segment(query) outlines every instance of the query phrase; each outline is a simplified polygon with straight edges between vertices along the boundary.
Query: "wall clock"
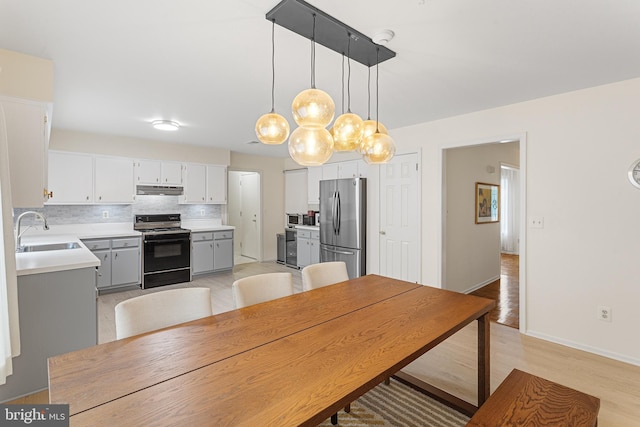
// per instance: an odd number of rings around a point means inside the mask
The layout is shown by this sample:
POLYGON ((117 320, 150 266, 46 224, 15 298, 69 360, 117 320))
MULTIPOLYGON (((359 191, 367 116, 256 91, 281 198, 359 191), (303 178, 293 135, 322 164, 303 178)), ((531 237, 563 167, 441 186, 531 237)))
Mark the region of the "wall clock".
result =
POLYGON ((638 159, 631 165, 628 171, 628 178, 631 183, 631 184, 640 189, 640 159, 638 159))

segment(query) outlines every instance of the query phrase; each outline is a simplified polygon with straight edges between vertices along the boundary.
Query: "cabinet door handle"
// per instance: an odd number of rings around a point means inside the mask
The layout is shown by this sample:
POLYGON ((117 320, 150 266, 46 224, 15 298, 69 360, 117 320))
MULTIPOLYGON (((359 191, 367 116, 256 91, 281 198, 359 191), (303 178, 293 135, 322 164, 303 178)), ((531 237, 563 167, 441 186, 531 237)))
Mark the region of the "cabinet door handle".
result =
POLYGON ((117 251, 114 256, 116 259, 118 255, 117 251))

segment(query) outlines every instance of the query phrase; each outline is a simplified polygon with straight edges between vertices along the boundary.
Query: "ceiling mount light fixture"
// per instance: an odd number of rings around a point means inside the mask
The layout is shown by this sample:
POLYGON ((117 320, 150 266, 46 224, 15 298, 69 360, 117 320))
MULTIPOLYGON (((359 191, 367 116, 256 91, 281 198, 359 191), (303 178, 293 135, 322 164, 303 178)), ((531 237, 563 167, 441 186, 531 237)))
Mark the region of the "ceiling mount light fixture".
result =
POLYGON ((388 43, 395 37, 395 33, 391 30, 387 29, 385 29, 378 32, 373 35, 372 40, 375 43, 380 45, 384 45, 388 43))
MULTIPOLYGON (((335 145, 334 138, 338 134, 337 119, 330 133, 325 129, 331 122, 335 113, 335 105, 328 94, 315 88, 315 44, 318 43, 342 55, 349 50, 349 60, 352 59, 368 67, 395 57, 396 53, 373 42, 370 38, 302 0, 282 0, 265 15, 267 19, 304 37, 311 40, 312 56, 311 60, 312 70, 312 88, 298 94, 292 103, 292 111, 296 122, 300 127, 292 132, 289 138, 289 152, 293 160, 304 166, 321 165, 330 158, 335 145), (348 34, 348 40, 335 35, 348 34), (309 20, 313 17, 313 27, 309 20)), ((369 147, 363 155, 369 163, 380 163, 379 156, 375 153, 384 147, 395 147, 391 139, 391 145, 376 143, 374 148, 369 147)), ((376 121, 375 134, 383 134, 384 127, 376 121)), ((362 145, 358 142, 349 150, 357 149, 362 145)))
POLYGON ((347 33, 348 37, 347 58, 348 69, 347 86, 347 112, 338 117, 333 125, 334 147, 334 151, 353 151, 357 149, 362 138, 364 125, 363 121, 358 115, 351 112, 350 107, 350 78, 351 74, 350 59, 351 34, 347 33))
POLYGON ((376 64, 376 132, 363 139, 361 149, 364 160, 370 164, 379 164, 388 162, 394 156, 396 148, 393 139, 387 134, 380 133, 379 112, 379 71, 378 64, 376 64))
POLYGON ((288 121, 281 115, 275 112, 275 95, 274 97, 275 80, 275 18, 272 21, 272 53, 271 57, 272 73, 271 98, 271 109, 270 113, 265 114, 259 118, 256 123, 255 130, 257 138, 264 144, 274 145, 281 144, 286 141, 289 135, 290 129, 288 121))
POLYGON ((164 120, 155 120, 151 122, 153 123, 152 124, 155 129, 166 131, 175 131, 179 129, 180 128, 180 124, 174 121, 164 120))

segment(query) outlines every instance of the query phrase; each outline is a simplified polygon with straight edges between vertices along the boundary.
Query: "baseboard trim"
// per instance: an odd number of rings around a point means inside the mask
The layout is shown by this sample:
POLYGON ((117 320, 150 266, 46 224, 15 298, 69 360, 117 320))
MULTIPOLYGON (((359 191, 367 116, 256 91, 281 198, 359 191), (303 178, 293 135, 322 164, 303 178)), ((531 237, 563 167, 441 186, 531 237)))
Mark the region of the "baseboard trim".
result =
POLYGON ((579 350, 594 354, 611 359, 637 366, 640 366, 640 359, 608 351, 597 347, 593 347, 557 337, 531 330, 524 331, 525 335, 562 345, 579 350))
POLYGON ((475 285, 473 287, 469 288, 462 293, 468 294, 473 292, 499 279, 500 279, 500 275, 497 275, 485 281, 475 285))

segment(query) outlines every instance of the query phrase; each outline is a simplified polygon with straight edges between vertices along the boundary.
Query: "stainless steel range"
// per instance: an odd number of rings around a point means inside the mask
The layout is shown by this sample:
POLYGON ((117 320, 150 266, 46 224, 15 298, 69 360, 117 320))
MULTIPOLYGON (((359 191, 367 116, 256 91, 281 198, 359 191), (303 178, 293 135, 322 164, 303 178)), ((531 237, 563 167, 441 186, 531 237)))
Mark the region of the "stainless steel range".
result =
POLYGON ((142 289, 191 281, 191 231, 181 228, 180 214, 153 214, 151 215, 135 215, 134 229, 141 232, 143 236, 143 251, 142 268, 143 274, 142 289))

